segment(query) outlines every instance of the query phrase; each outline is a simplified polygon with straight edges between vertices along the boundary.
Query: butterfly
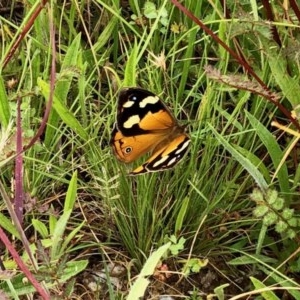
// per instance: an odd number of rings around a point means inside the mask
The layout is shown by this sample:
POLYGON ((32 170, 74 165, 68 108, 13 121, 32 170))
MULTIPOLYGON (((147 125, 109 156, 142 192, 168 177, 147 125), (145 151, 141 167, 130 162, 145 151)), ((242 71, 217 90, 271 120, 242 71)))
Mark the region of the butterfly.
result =
POLYGON ((174 167, 183 158, 187 151, 190 143, 190 139, 186 132, 186 127, 180 126, 173 115, 160 98, 150 91, 136 87, 124 88, 120 91, 117 106, 117 115, 110 142, 114 154, 118 160, 127 163, 133 162, 143 155, 149 152, 152 153, 148 160, 128 174, 130 175, 137 175, 150 172, 161 171, 174 167))

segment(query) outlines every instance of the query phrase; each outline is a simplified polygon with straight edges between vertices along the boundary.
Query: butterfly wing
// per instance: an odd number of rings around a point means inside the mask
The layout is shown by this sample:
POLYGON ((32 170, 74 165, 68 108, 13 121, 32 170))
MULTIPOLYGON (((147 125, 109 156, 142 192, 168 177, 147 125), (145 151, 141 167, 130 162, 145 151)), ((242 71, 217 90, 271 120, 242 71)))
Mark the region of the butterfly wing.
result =
POLYGON ((190 138, 185 134, 181 134, 175 138, 169 143, 162 148, 158 150, 142 165, 132 171, 129 175, 134 175, 145 174, 143 173, 165 170, 173 167, 183 158, 187 151, 190 143, 190 138))

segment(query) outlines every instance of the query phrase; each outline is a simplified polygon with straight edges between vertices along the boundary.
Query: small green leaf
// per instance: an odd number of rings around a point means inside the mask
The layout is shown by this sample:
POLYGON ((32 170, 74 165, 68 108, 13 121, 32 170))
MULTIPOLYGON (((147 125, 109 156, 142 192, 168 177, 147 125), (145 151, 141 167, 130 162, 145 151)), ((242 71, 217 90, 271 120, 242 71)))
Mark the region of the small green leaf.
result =
POLYGON ((20 239, 20 235, 17 230, 15 226, 12 224, 11 220, 4 215, 5 214, 0 213, 0 226, 14 236, 19 239, 20 239))
POLYGON ((239 257, 233 259, 228 262, 230 266, 231 265, 236 265, 234 266, 242 265, 253 264, 257 264, 258 262, 262 262, 271 264, 272 263, 276 263, 277 260, 267 256, 255 254, 251 254, 253 255, 243 255, 239 257))
POLYGON ((258 218, 260 218, 264 216, 269 210, 267 206, 262 205, 258 205, 253 211, 253 215, 258 218))
POLYGON ((256 188, 255 187, 253 191, 250 195, 250 197, 251 199, 259 204, 262 202, 264 202, 264 195, 260 189, 256 188))
MULTIPOLYGON (((286 208, 284 208, 282 212, 282 217, 286 220, 287 220, 291 219, 294 215, 294 209, 286 208)), ((298 224, 294 225, 297 226, 297 225, 298 224)))
POLYGON ((269 288, 262 283, 262 282, 257 279, 253 277, 250 277, 250 279, 252 282, 255 288, 255 289, 259 290, 260 289, 264 289, 264 291, 260 292, 260 294, 264 299, 269 300, 280 300, 272 291, 268 289, 269 288))
POLYGON ((265 226, 269 226, 272 225, 276 223, 278 219, 278 217, 276 213, 272 211, 269 211, 264 217, 263 222, 265 226))
POLYGON ((292 218, 288 220, 287 219, 287 223, 289 224, 289 226, 293 227, 297 227, 298 221, 299 220, 295 217, 292 218))
POLYGON ((267 193, 266 194, 266 201, 271 205, 276 202, 276 201, 278 198, 278 192, 276 190, 268 189, 267 193))
POLYGON ((179 233, 182 229, 183 222, 186 215, 189 203, 189 197, 185 197, 182 202, 181 205, 180 210, 176 218, 175 228, 175 232, 176 234, 179 233))
POLYGON ((282 232, 286 231, 287 227, 288 227, 287 223, 281 220, 280 220, 276 223, 275 228, 276 232, 280 233, 284 233, 282 232))
POLYGON ((160 13, 161 17, 162 18, 167 18, 168 16, 168 11, 164 6, 161 10, 161 15, 160 13))
POLYGON ((230 285, 228 284, 224 284, 220 286, 219 286, 214 289, 214 293, 215 293, 218 299, 219 300, 224 300, 225 298, 225 296, 224 289, 230 285))
POLYGON ((70 181, 67 192, 64 205, 64 211, 67 210, 72 210, 74 206, 75 200, 76 202, 77 188, 77 171, 75 171, 70 181))
POLYGON ((147 1, 144 6, 144 13, 145 17, 147 17, 149 19, 153 19, 157 18, 158 15, 155 4, 153 2, 147 1))
POLYGON ((279 197, 278 197, 273 204, 270 204, 274 210, 278 210, 277 211, 282 209, 284 205, 284 203, 285 203, 283 198, 279 197))
POLYGON ((150 282, 149 280, 144 277, 149 276, 154 273, 155 269, 162 257, 169 248, 171 244, 170 242, 161 247, 150 255, 140 273, 137 279, 132 286, 128 295, 127 300, 137 300, 144 296, 144 294, 150 282))
POLYGON ((164 27, 167 27, 169 23, 169 19, 167 18, 162 18, 161 17, 160 22, 164 27))
POLYGON ((47 238, 49 236, 49 232, 45 224, 44 223, 37 219, 32 219, 32 224, 36 231, 40 234, 43 239, 47 238))
POLYGON ((53 230, 53 235, 52 239, 53 243, 51 249, 51 260, 53 260, 53 261, 59 258, 60 255, 62 255, 61 250, 61 245, 63 241, 63 235, 66 229, 67 223, 70 217, 72 210, 65 210, 63 214, 58 220, 55 225, 54 232, 53 230))
POLYGON ((169 249, 171 251, 172 255, 178 255, 178 253, 184 249, 184 246, 186 239, 184 238, 182 236, 176 244, 172 244, 169 249))
POLYGON ((294 239, 296 237, 296 233, 295 230, 291 229, 289 229, 286 234, 287 235, 289 239, 294 239))
POLYGON ((3 128, 5 128, 8 126, 10 118, 10 110, 9 103, 5 87, 4 82, 2 76, 0 76, 0 100, 1 98, 0 105, 0 123, 3 128))
POLYGON ((204 267, 207 266, 208 262, 209 262, 208 259, 206 259, 202 260, 197 258, 194 258, 189 260, 188 265, 190 268, 192 272, 197 273, 204 267))
POLYGON ((88 260, 81 260, 77 261, 73 261, 67 262, 65 267, 63 273, 60 278, 60 282, 65 282, 71 278, 75 276, 81 272, 85 270, 88 264, 88 260))
POLYGON ((176 244, 177 243, 177 239, 175 235, 172 235, 168 238, 171 243, 176 244))

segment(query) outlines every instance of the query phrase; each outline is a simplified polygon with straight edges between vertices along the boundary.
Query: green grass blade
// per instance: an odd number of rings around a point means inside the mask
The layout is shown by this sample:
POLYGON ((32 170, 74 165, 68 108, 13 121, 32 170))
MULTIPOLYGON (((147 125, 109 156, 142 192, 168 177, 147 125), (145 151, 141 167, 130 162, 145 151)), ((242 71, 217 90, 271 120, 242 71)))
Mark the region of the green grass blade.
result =
POLYGON ((65 71, 66 75, 68 75, 68 79, 66 80, 60 80, 56 83, 55 88, 55 95, 64 101, 67 97, 70 88, 73 75, 73 73, 69 71, 72 67, 74 67, 73 68, 77 66, 79 51, 80 44, 81 38, 81 34, 78 34, 75 38, 72 43, 68 48, 65 56, 63 61, 62 62, 60 74, 63 75, 65 71))
MULTIPOLYGON (((275 170, 279 167, 282 159, 284 155, 281 150, 273 135, 268 131, 266 127, 262 124, 252 115, 248 112, 246 112, 246 116, 247 116, 252 126, 256 131, 260 139, 265 146, 272 160, 275 170)), ((281 192, 285 193, 287 197, 289 197, 290 189, 288 172, 287 167, 285 162, 280 168, 277 173, 278 175, 278 179, 281 190, 281 192)))
POLYGON ((273 278, 273 280, 279 284, 283 287, 287 289, 285 290, 296 299, 300 299, 300 286, 298 282, 297 283, 291 280, 289 280, 286 278, 284 278, 278 274, 274 272, 267 272, 269 271, 265 268, 261 268, 267 275, 273 278))
POLYGON ((60 258, 61 254, 61 245, 63 241, 63 235, 66 229, 67 223, 70 217, 72 210, 67 210, 69 211, 64 211, 63 215, 59 218, 55 225, 55 227, 53 233, 52 241, 51 254, 51 261, 53 261, 60 258))
POLYGON ((64 205, 64 211, 72 210, 74 206, 75 200, 76 202, 77 188, 77 171, 75 171, 70 181, 67 192, 64 205))
POLYGON ((248 158, 258 169, 262 174, 268 183, 272 182, 271 181, 270 173, 268 168, 267 168, 262 160, 251 151, 247 149, 241 147, 237 145, 235 145, 236 148, 243 156, 248 158))
POLYGON ((2 76, 0 75, 0 115, 0 119, 1 127, 2 125, 5 129, 8 126, 10 118, 10 110, 9 103, 5 88, 4 82, 2 76))
POLYGON ((245 168, 255 181, 259 187, 263 190, 267 190, 268 186, 268 185, 262 174, 258 171, 257 167, 252 163, 250 159, 246 158, 241 154, 221 135, 215 130, 213 126, 209 125, 213 133, 220 144, 222 144, 225 149, 230 152, 233 157, 245 168))
MULTIPOLYGON (((199 28, 197 26, 190 30, 188 39, 189 41, 187 48, 185 52, 184 57, 181 68, 182 70, 180 78, 179 86, 177 91, 177 95, 178 99, 184 98, 183 97, 184 93, 188 80, 189 75, 190 77, 190 70, 192 63, 192 59, 194 55, 195 49, 195 44, 199 28)), ((201 11, 201 7, 203 3, 202 1, 192 1, 194 2, 190 2, 190 6, 189 9, 194 12, 201 11)), ((193 25, 195 24, 190 24, 193 25)))
POLYGON ((20 236, 17 230, 13 224, 12 224, 11 220, 7 218, 4 214, 0 213, 0 227, 4 229, 14 236, 20 239, 20 236))
POLYGON ((135 41, 126 65, 124 76, 124 80, 123 84, 125 87, 130 86, 136 86, 136 71, 138 60, 137 62, 137 57, 139 50, 139 48, 136 41, 135 41))
POLYGON ((41 237, 45 239, 46 238, 49 236, 49 232, 45 224, 39 220, 37 219, 32 219, 32 221, 31 221, 34 228, 41 236, 41 237))
MULTIPOLYGON (((77 189, 77 172, 74 172, 74 173, 71 180, 69 184, 65 202, 63 214, 58 220, 55 225, 55 227, 53 233, 53 242, 51 250, 51 258, 54 259, 58 258, 62 253, 64 249, 61 245, 63 244, 63 242, 62 237, 65 231, 67 223, 71 214, 76 199, 77 189)), ((74 232, 76 233, 78 228, 76 229, 75 227, 74 232)))
POLYGON ((108 40, 111 39, 112 36, 115 30, 118 23, 118 18, 113 16, 104 29, 98 37, 97 41, 94 45, 94 50, 97 54, 98 51, 102 51, 104 49, 102 48, 106 46, 108 40))
POLYGON ((189 197, 185 197, 182 202, 179 213, 178 214, 176 219, 175 228, 175 234, 179 233, 182 229, 183 225, 183 222, 187 212, 190 201, 190 199, 189 197))
POLYGON ((172 244, 170 242, 162 246, 157 250, 153 252, 147 260, 139 275, 137 279, 131 288, 128 296, 127 300, 137 300, 144 295, 145 291, 147 287, 150 282, 146 277, 147 277, 154 274, 155 269, 162 257, 172 244))
POLYGON ((64 240, 61 247, 61 252, 65 253, 68 246, 68 245, 70 246, 71 245, 72 247, 72 242, 71 244, 72 239, 74 239, 77 233, 81 230, 85 223, 85 221, 84 221, 72 230, 64 240))
POLYGON ((262 282, 255 278, 254 277, 250 277, 250 279, 252 282, 255 288, 256 289, 261 290, 259 289, 264 289, 267 291, 263 291, 260 293, 263 298, 267 300, 280 300, 271 290, 267 290, 267 286, 262 283, 262 282))
MULTIPOLYGON (((57 217, 53 214, 50 213, 49 216, 49 230, 51 235, 53 235, 54 231, 56 227, 57 221, 57 217)), ((52 211, 54 210, 53 206, 52 208, 51 206, 52 211)))
MULTIPOLYGON (((66 101, 68 93, 69 92, 73 77, 75 73, 72 68, 76 67, 79 53, 79 48, 80 44, 81 34, 78 34, 74 39, 70 46, 68 48, 65 56, 61 66, 60 75, 64 77, 60 80, 57 80, 55 87, 55 92, 54 94, 56 99, 59 99, 62 105, 66 105, 66 101)), ((50 113, 46 130, 44 142, 47 146, 51 145, 53 142, 53 137, 58 127, 61 115, 56 109, 50 113)))
POLYGON ((66 263, 66 266, 62 275, 60 278, 60 281, 65 282, 76 275, 85 270, 87 266, 89 261, 87 260, 78 260, 76 261, 71 261, 66 263))
MULTIPOLYGON (((67 125, 83 139, 86 140, 88 139, 88 136, 86 132, 79 122, 70 111, 64 103, 59 99, 55 96, 54 95, 53 102, 53 108, 64 122, 67 125)), ((50 89, 49 84, 48 84, 40 78, 38 80, 38 84, 41 89, 43 95, 47 100, 49 97, 50 89)))
POLYGON ((284 55, 280 54, 274 54, 274 47, 270 48, 269 45, 265 47, 270 51, 268 54, 268 62, 275 80, 279 86, 282 91, 284 95, 289 101, 294 109, 300 103, 299 96, 300 85, 299 84, 299 78, 294 78, 288 75, 287 66, 286 60, 284 55))

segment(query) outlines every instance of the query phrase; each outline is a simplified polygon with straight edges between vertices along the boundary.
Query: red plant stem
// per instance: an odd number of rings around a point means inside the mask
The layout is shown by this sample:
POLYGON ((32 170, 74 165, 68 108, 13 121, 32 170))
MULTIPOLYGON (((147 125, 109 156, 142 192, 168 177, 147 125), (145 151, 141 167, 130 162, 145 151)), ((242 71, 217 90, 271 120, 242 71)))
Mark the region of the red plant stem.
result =
MULTIPOLYGON (((247 60, 245 56, 244 55, 242 48, 237 38, 235 36, 232 41, 235 46, 236 52, 237 50, 238 55, 242 61, 246 64, 247 64, 247 60)), ((226 0, 220 0, 221 5, 223 9, 225 16, 226 19, 230 19, 231 17, 230 11, 229 10, 226 6, 226 0)))
POLYGON ((24 263, 23 262, 6 235, 0 226, 0 238, 11 255, 14 259, 21 270, 32 284, 37 291, 44 300, 50 300, 50 297, 48 293, 44 290, 40 284, 35 278, 24 263))
POLYGON ((44 131, 45 128, 47 123, 48 119, 52 106, 54 94, 54 90, 56 69, 56 62, 55 33, 55 29, 51 14, 50 15, 50 20, 49 24, 50 30, 50 38, 52 54, 51 68, 50 81, 50 88, 49 99, 47 103, 43 118, 40 126, 37 132, 33 138, 30 141, 28 145, 24 147, 23 151, 24 151, 30 148, 38 139, 44 131))
POLYGON ((4 69, 8 63, 23 39, 29 31, 33 25, 34 22, 37 17, 47 2, 49 0, 43 0, 39 5, 37 8, 30 17, 30 18, 22 31, 19 35, 9 52, 5 58, 3 64, 2 68, 4 69))
MULTIPOLYGON (((177 7, 187 16, 209 35, 228 52, 243 66, 247 73, 254 77, 261 86, 264 89, 268 91, 269 90, 267 86, 253 70, 249 64, 245 61, 244 61, 230 48, 211 30, 198 19, 195 15, 176 0, 171 0, 172 3, 177 7)), ((280 111, 294 124, 296 128, 300 131, 300 126, 296 119, 292 117, 291 113, 280 103, 278 102, 270 96, 267 99, 272 102, 275 106, 277 106, 280 111)))
POLYGON ((22 226, 23 216, 24 199, 23 182, 23 164, 22 141, 22 136, 21 113, 21 99, 22 98, 18 97, 17 102, 17 116, 16 147, 17 153, 15 163, 15 196, 14 207, 16 214, 17 217, 21 226, 22 226))
POLYGON ((176 6, 186 15, 198 25, 219 44, 228 52, 241 64, 242 64, 245 69, 247 73, 251 74, 258 82, 263 88, 268 89, 266 85, 256 74, 253 70, 248 64, 244 64, 242 60, 240 58, 231 48, 227 46, 227 44, 220 39, 216 34, 200 21, 195 15, 176 0, 171 0, 172 3, 176 6))
POLYGON ((290 1, 290 5, 294 11, 296 16, 297 16, 299 22, 300 24, 300 11, 299 7, 296 2, 295 0, 290 0, 289 3, 290 1))
MULTIPOLYGON (((272 22, 274 19, 272 8, 269 2, 269 0, 262 0, 263 5, 266 13, 267 19, 272 22)), ((278 45, 281 49, 282 45, 277 29, 273 24, 271 27, 271 29, 272 35, 274 40, 278 45)))

